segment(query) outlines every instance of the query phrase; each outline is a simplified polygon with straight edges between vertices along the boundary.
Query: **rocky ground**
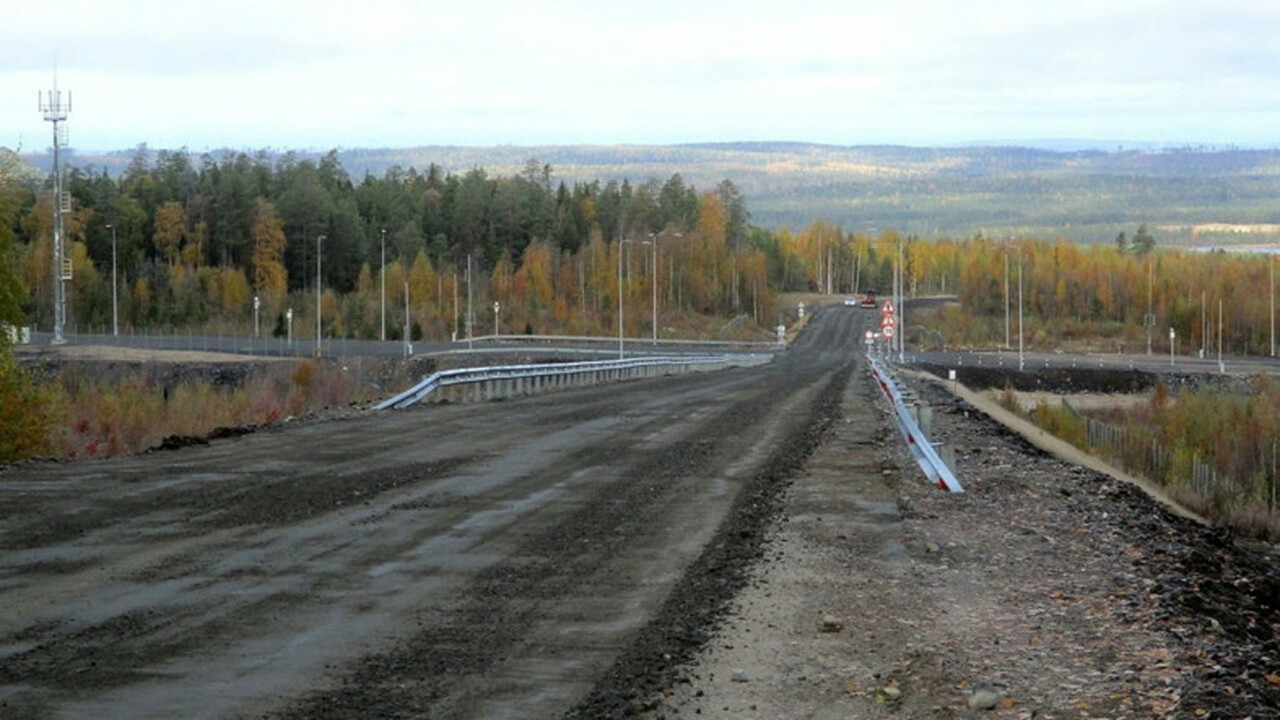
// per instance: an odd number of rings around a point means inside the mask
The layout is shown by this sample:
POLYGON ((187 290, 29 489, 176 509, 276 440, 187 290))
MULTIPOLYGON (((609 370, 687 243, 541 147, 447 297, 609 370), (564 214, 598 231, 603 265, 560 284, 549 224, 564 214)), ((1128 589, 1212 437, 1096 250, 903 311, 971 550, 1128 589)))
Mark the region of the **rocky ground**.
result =
POLYGON ((739 569, 741 586, 698 653, 687 652, 677 643, 653 649, 618 673, 630 681, 607 685, 612 704, 592 706, 599 716, 758 718, 1278 718, 1280 712, 1280 578, 1275 558, 1171 511, 1126 482, 1051 456, 932 382, 914 383, 936 410, 934 439, 954 445, 964 495, 951 495, 926 484, 868 382, 852 382, 842 399, 841 414, 798 476, 782 492, 757 563, 739 569))

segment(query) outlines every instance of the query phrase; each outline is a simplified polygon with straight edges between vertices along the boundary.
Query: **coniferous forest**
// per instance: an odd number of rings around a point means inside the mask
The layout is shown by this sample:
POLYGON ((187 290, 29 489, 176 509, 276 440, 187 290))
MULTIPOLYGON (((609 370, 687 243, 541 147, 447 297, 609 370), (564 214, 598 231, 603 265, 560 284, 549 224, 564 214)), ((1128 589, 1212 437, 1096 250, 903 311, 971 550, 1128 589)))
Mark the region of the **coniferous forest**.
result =
MULTIPOLYGON (((114 243, 120 324, 130 332, 150 328, 245 328, 256 296, 276 325, 287 308, 301 321, 309 315, 319 274, 326 336, 376 339, 381 333, 381 292, 385 280, 388 337, 400 337, 407 291, 410 331, 419 338, 446 339, 467 335, 461 308, 469 290, 475 303, 501 303, 500 329, 511 333, 606 332, 616 325, 619 287, 637 325, 627 333, 649 335, 651 293, 657 291, 662 312, 748 319, 752 325, 772 326, 780 278, 768 274, 779 267, 774 237, 751 228, 745 198, 728 180, 705 192, 687 185, 677 173, 664 180, 576 183, 557 181, 550 166, 531 160, 520 174, 499 177, 478 168, 457 175, 432 165, 424 170, 391 168, 380 177, 351 178, 331 153, 316 161, 285 155, 272 162, 263 154, 194 159, 185 152, 139 152, 120 176, 71 167, 65 185, 73 201, 66 232, 74 273, 68 291, 68 332, 88 332, 111 325, 111 268, 114 243)), ((47 183, 25 186, 16 213, 19 265, 29 291, 27 314, 35 327, 48 327, 52 311, 52 195, 47 183)), ((491 315, 476 312, 474 335, 493 331, 491 315)))
MULTIPOLYGON (((429 162, 425 170, 395 166, 352 179, 334 152, 311 156, 229 153, 216 156, 138 148, 122 172, 71 166, 65 176, 72 209, 65 224, 74 277, 68 284, 68 333, 100 332, 111 329, 113 242, 121 333, 174 332, 245 334, 253 333, 254 297, 261 303, 261 333, 283 334, 283 316, 292 309, 296 336, 313 334, 318 264, 324 333, 335 338, 380 338, 382 331, 382 289, 386 287, 386 337, 440 340, 468 337, 464 307, 471 296, 475 337, 495 331, 492 304, 498 302, 497 330, 503 333, 616 335, 620 297, 628 336, 765 338, 796 313, 779 299, 788 292, 839 294, 889 289, 900 245, 906 295, 956 295, 961 302, 948 316, 908 326, 909 343, 977 347, 1002 345, 1007 273, 1022 269, 1030 347, 1046 350, 1068 346, 1115 350, 1137 347, 1153 326, 1157 350, 1173 327, 1182 354, 1223 346, 1227 354, 1268 354, 1273 338, 1273 269, 1270 255, 1198 252, 1159 246, 1145 223, 1120 232, 1113 242, 1079 244, 1066 237, 915 237, 888 229, 850 231, 819 217, 798 230, 755 226, 746 195, 728 179, 701 190, 675 172, 669 176, 603 181, 563 180, 549 164, 529 159, 519 172, 494 176, 482 168, 450 173, 429 162)), ((20 323, 47 330, 52 322, 52 191, 48 176, 11 174, 6 186, 16 279, 25 287, 20 323)))

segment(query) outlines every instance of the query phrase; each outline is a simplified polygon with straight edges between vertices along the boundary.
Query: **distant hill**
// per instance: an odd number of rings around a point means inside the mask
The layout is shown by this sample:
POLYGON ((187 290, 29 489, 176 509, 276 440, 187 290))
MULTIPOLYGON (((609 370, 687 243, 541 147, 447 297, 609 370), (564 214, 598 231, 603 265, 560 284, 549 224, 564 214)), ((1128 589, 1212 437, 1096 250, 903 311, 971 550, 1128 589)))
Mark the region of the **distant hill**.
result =
MULTIPOLYGON (((1107 241, 1146 222, 1161 243, 1280 242, 1267 227, 1280 223, 1280 150, 1194 147, 1167 148, 1131 143, 1109 150, 1087 147, 1087 141, 1057 141, 1057 149, 993 144, 961 147, 841 146, 786 142, 748 142, 671 145, 612 145, 380 148, 335 150, 344 168, 357 183, 366 173, 380 176, 393 167, 423 171, 433 164, 456 174, 479 168, 498 175, 519 173, 532 161, 551 165, 553 179, 575 182, 664 179, 677 172, 692 186, 706 191, 728 178, 746 195, 755 225, 800 228, 820 218, 849 230, 875 232, 888 228, 923 236, 1015 235, 1066 236, 1086 241, 1107 241)), ((66 154, 70 164, 94 172, 123 173, 137 150, 84 154, 71 149, 66 154)), ((26 154, 25 160, 47 171, 51 160, 43 154, 26 154)), ((237 151, 223 150, 207 154, 213 161, 237 151)), ((298 158, 316 158, 324 152, 295 152, 298 158)), ((283 154, 277 151, 264 151, 269 158, 283 154)))
POLYGON ((46 174, 29 163, 22 157, 8 148, 0 147, 0 171, 10 175, 20 181, 35 180, 46 174))

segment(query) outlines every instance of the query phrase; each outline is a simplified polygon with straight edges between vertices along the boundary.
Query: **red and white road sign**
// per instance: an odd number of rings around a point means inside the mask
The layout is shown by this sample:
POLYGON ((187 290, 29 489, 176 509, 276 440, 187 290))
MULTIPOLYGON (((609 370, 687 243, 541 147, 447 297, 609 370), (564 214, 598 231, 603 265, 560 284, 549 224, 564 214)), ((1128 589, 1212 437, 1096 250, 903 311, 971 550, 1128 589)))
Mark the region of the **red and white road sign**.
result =
POLYGON ((883 303, 881 310, 881 314, 887 316, 892 316, 897 311, 891 301, 887 300, 883 303))
POLYGON ((893 338, 895 330, 893 325, 889 324, 882 328, 882 333, 885 338, 893 338))

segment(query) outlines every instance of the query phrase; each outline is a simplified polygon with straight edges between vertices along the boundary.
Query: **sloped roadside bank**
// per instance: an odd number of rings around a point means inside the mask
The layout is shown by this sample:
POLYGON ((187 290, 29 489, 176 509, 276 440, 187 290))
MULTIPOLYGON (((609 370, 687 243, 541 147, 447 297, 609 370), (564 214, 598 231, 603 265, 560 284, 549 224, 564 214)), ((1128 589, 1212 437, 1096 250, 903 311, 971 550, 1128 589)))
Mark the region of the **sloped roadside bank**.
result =
POLYGON ((1134 487, 1098 472, 1053 457, 930 382, 916 387, 935 407, 935 438, 954 444, 965 495, 952 497, 926 484, 885 419, 883 405, 856 374, 844 399, 843 416, 792 483, 780 520, 770 531, 768 549, 713 638, 645 716, 738 718, 972 717, 990 700, 993 716, 1014 718, 1147 717, 1280 718, 1280 575, 1265 557, 1237 545, 1222 533, 1175 514, 1134 487))

